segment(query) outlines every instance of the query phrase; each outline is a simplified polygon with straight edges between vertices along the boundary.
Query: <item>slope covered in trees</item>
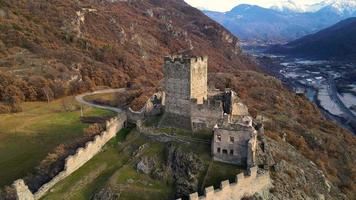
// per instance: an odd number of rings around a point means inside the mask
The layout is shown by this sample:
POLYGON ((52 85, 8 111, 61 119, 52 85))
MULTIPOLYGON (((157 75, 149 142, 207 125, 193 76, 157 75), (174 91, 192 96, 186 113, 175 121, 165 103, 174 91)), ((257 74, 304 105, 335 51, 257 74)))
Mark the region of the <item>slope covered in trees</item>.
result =
MULTIPOLYGON (((0 0, 0 70, 6 73, 0 75, 5 79, 10 76, 13 80, 8 84, 1 82, 1 93, 7 93, 11 98, 16 95, 16 101, 25 100, 49 100, 67 95, 89 90, 96 86, 124 87, 128 85, 138 84, 150 87, 155 86, 162 77, 161 66, 163 62, 163 56, 176 53, 183 53, 209 56, 209 65, 212 71, 246 69, 254 65, 242 53, 237 39, 226 30, 197 10, 191 7, 182 1, 117 1, 94 1, 84 0, 80 1, 60 0, 48 1, 44 0, 34 1, 24 0, 20 1, 0 0), (26 92, 22 91, 25 86, 26 92)), ((8 105, 1 112, 20 110, 12 105, 15 100, 7 97, 1 97, 1 106, 8 105)))

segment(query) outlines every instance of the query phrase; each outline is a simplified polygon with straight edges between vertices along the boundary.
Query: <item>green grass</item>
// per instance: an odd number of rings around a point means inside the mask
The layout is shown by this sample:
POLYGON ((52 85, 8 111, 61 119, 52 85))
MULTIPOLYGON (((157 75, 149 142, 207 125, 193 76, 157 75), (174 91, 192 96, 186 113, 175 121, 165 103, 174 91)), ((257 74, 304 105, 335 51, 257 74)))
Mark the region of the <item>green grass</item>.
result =
POLYGON ((126 166, 118 171, 118 175, 116 184, 124 186, 120 193, 120 199, 130 200, 143 199, 158 199, 156 200, 163 199, 173 199, 173 190, 171 185, 163 181, 155 180, 151 178, 147 175, 139 174, 135 169, 130 166, 126 166), (130 179, 133 182, 129 182, 130 179))
POLYGON ((243 172, 243 168, 239 167, 235 165, 222 163, 220 162, 213 162, 211 167, 206 177, 205 183, 204 187, 214 186, 214 188, 219 188, 222 181, 228 180, 231 182, 235 182, 235 179, 236 175, 243 172))
POLYGON ((134 128, 130 127, 128 128, 122 128, 119 132, 116 137, 116 141, 119 142, 121 142, 125 141, 128 135, 132 130, 134 128))
POLYGON ((104 148, 104 150, 97 155, 77 171, 57 184, 43 199, 54 200, 58 199, 79 200, 89 199, 97 192, 106 185, 114 185, 114 192, 120 193, 120 199, 172 199, 173 195, 172 186, 163 181, 155 180, 146 175, 136 172, 134 165, 139 158, 132 156, 132 152, 135 152, 142 144, 148 144, 149 148, 143 150, 142 155, 151 155, 162 154, 163 152, 164 145, 156 142, 148 141, 142 137, 134 130, 124 130, 119 132, 116 139, 111 140, 104 148), (120 138, 124 137, 119 135, 126 135, 126 139, 118 143, 117 138, 120 138), (128 150, 128 146, 135 147, 135 149, 128 150), (128 179, 132 179, 133 183, 128 183, 128 179))
POLYGON ((127 161, 128 157, 124 156, 119 156, 116 149, 113 145, 106 147, 105 151, 101 152, 92 159, 86 164, 70 176, 56 185, 43 199, 74 199, 78 200, 83 199, 89 199, 96 191, 102 187, 115 171, 118 168, 123 165, 127 161))
MULTIPOLYGON (((38 102, 27 102, 22 105, 23 109, 22 113, 0 115, 0 187, 10 184, 15 180, 24 176, 29 172, 34 169, 45 156, 61 143, 65 143, 82 136, 84 128, 89 126, 80 122, 80 110, 76 110, 68 112, 64 111, 62 104, 64 102, 72 108, 76 108, 76 103, 73 97, 68 97, 64 99, 54 101, 50 103, 38 102)), ((104 116, 113 115, 113 112, 98 109, 88 108, 84 108, 84 115, 97 116, 104 116)))
MULTIPOLYGON (((137 172, 136 167, 137 162, 144 156, 155 157, 157 162, 162 167, 166 164, 166 159, 165 144, 148 140, 137 132, 135 128, 127 129, 122 130, 118 133, 117 137, 113 139, 104 147, 102 151, 82 167, 71 175, 57 184, 43 198, 45 200, 55 200, 59 199, 74 200, 80 200, 91 199, 95 193, 99 191, 104 187, 110 187, 112 192, 120 197, 120 199, 130 200, 143 199, 174 199, 174 187, 172 182, 172 178, 168 173, 163 175, 163 180, 154 179, 147 175, 137 172), (145 144, 147 148, 144 148, 137 154, 139 148, 145 144)), ((200 159, 205 168, 199 176, 199 188, 204 188, 211 185, 219 186, 221 181, 228 179, 234 180, 235 176, 242 170, 234 165, 213 162, 209 171, 207 173, 207 168, 211 162, 210 149, 210 145, 202 144, 185 144, 177 143, 174 145, 179 145, 183 151, 195 153, 200 159), (204 187, 202 184, 206 174, 207 176, 204 187)))

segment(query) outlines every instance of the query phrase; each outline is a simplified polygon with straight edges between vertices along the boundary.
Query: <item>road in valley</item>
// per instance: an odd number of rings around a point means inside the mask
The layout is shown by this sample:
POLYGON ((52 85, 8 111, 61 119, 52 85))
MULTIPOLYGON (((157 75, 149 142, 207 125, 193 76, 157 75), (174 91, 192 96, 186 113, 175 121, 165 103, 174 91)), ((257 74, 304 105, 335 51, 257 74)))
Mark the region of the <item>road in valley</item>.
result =
POLYGON ((328 79, 328 88, 329 94, 332 99, 339 107, 344 114, 348 121, 356 121, 356 117, 352 112, 343 102, 338 95, 338 94, 335 82, 333 78, 334 77, 329 76, 328 79))

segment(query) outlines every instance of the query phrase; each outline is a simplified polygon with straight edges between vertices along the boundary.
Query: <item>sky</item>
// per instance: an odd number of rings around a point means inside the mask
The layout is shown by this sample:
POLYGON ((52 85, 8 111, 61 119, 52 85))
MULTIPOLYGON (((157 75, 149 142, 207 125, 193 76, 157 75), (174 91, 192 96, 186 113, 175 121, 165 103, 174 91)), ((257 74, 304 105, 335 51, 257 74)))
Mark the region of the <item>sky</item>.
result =
MULTIPOLYGON (((198 8, 202 8, 214 11, 219 11, 223 12, 231 10, 234 7, 240 4, 246 4, 259 5, 259 6, 268 8, 277 3, 282 2, 284 1, 282 0, 184 0, 188 3, 193 6, 198 8)), ((317 3, 323 1, 321 0, 294 0, 294 1, 299 3, 300 4, 312 4, 317 3)))

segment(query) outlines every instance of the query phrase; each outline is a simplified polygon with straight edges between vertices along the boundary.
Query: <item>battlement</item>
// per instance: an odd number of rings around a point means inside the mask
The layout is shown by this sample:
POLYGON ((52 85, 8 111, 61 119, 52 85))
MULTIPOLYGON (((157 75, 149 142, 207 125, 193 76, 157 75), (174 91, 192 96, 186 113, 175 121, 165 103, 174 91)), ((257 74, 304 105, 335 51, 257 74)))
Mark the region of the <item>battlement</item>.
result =
POLYGON ((168 56, 164 57, 164 62, 167 63, 175 63, 188 64, 192 64, 200 62, 206 62, 208 61, 208 57, 206 56, 194 56, 188 57, 190 56, 183 56, 179 55, 177 56, 168 56))
POLYGON ((222 200, 226 199, 233 200, 239 200, 244 197, 248 197, 253 195, 256 193, 261 192, 261 193, 271 188, 272 184, 268 171, 260 170, 256 167, 253 167, 248 170, 249 173, 246 175, 243 173, 236 175, 235 182, 231 183, 227 180, 221 182, 220 187, 216 189, 212 186, 205 188, 205 192, 203 196, 200 196, 196 193, 190 194, 189 199, 192 200, 201 200, 218 199, 222 200))

